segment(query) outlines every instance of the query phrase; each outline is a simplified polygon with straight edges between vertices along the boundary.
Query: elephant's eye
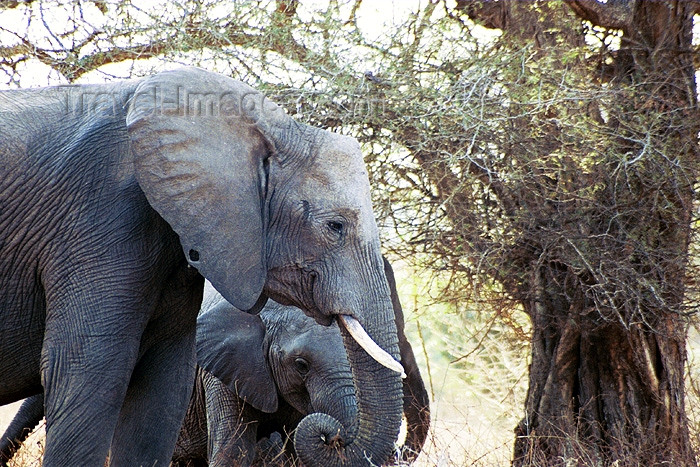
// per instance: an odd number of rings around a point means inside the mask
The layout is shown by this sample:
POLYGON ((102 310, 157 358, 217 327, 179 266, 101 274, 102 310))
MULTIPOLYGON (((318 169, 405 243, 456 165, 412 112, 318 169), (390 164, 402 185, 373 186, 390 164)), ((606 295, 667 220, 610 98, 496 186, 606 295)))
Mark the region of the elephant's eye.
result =
POLYGON ((342 235, 342 234, 344 230, 344 225, 342 222, 336 221, 329 221, 328 223, 327 221, 327 226, 330 231, 337 235, 342 235))
POLYGON ((310 369, 309 364, 304 358, 299 357, 295 359, 294 364, 297 371, 300 375, 304 376, 308 374, 310 369))

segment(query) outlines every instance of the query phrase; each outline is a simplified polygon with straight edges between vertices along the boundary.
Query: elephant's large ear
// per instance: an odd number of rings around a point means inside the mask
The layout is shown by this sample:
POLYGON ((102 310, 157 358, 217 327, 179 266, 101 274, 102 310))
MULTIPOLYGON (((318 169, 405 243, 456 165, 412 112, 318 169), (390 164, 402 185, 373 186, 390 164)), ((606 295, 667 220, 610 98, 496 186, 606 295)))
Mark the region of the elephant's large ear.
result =
POLYGON ((179 236, 187 260, 239 309, 246 310, 252 308, 261 293, 266 277, 264 245, 264 204, 266 180, 265 158, 270 154, 269 129, 290 120, 284 111, 247 85, 221 75, 194 68, 186 68, 157 74, 140 82, 130 100, 126 120, 137 180, 151 206, 166 220, 179 236))
POLYGON ((259 316, 246 313, 237 310, 224 300, 200 315, 197 320, 196 343, 198 364, 205 370, 220 380, 235 393, 252 406, 264 412, 271 413, 276 411, 278 406, 277 390, 266 357, 266 351, 264 347, 265 328, 259 316))

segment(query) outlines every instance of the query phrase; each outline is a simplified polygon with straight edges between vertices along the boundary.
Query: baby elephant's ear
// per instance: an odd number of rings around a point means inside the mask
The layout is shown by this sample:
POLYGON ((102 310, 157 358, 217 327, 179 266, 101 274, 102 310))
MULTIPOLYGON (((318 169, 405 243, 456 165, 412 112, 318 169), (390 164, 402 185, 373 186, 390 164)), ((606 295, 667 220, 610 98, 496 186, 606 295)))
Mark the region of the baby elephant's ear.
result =
POLYGON ((266 357, 264 345, 265 329, 263 322, 258 316, 242 312, 223 300, 222 301, 200 315, 197 320, 196 344, 198 364, 205 370, 220 380, 235 393, 253 407, 267 413, 276 412, 278 405, 277 390, 266 357))
POLYGON ((263 209, 266 180, 265 160, 270 154, 269 142, 261 131, 275 125, 282 117, 283 111, 247 85, 221 75, 194 68, 186 68, 154 75, 139 83, 130 99, 126 121, 137 181, 149 203, 170 225, 178 235, 188 262, 212 283, 235 306, 243 310, 252 308, 261 293, 266 277, 263 209), (275 114, 273 118, 263 118, 267 114, 275 114))

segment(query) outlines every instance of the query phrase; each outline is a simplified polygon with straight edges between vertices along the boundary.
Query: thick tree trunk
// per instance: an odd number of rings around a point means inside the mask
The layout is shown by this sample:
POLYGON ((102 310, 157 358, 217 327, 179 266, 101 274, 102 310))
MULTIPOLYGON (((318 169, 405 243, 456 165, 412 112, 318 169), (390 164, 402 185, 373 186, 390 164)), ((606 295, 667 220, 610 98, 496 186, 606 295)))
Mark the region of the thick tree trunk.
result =
POLYGON ((533 298, 524 306, 533 320, 532 356, 525 417, 516 429, 513 466, 602 465, 661 465, 688 466, 696 465, 690 445, 684 407, 683 376, 686 328, 682 320, 670 315, 659 321, 653 330, 641 322, 627 327, 618 322, 601 320, 577 290, 565 290, 559 286, 567 282, 553 276, 550 271, 533 268, 533 298), (569 301, 563 300, 564 293, 575 299, 569 301), (561 295, 552 297, 547 289, 561 295))

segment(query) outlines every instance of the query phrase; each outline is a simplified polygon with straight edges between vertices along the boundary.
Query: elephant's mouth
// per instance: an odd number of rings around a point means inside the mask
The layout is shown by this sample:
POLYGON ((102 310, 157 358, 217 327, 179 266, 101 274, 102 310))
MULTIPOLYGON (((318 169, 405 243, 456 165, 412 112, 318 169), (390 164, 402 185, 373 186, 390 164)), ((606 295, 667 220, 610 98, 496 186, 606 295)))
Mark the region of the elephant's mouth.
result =
POLYGON ((339 313, 338 318, 339 323, 342 324, 355 341, 374 359, 379 363, 387 368, 400 374, 402 378, 406 378, 403 366, 377 344, 367 333, 357 319, 349 315, 339 313))

